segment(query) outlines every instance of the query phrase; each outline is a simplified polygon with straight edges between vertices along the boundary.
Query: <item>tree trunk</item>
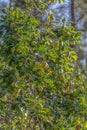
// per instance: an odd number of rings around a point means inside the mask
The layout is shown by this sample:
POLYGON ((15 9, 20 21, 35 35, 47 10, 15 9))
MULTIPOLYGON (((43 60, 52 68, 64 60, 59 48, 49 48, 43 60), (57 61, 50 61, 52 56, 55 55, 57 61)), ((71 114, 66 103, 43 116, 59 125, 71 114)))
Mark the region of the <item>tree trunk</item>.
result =
POLYGON ((11 8, 12 0, 9 0, 9 8, 11 8))
POLYGON ((74 8, 75 10, 74 5, 74 0, 71 0, 71 18, 72 24, 75 28, 75 13, 74 10, 75 12, 74 8))

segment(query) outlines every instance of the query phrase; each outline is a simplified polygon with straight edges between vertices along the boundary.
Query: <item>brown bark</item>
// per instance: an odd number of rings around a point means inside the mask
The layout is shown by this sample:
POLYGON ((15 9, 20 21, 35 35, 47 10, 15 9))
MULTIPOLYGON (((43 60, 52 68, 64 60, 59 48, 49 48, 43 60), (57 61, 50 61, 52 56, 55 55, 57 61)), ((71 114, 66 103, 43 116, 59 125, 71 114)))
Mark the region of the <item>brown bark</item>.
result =
POLYGON ((76 21, 75 20, 75 11, 74 0, 71 0, 71 17, 72 25, 75 27, 76 22, 75 24, 76 21))
POLYGON ((78 124, 75 129, 76 130, 80 130, 80 126, 78 124))

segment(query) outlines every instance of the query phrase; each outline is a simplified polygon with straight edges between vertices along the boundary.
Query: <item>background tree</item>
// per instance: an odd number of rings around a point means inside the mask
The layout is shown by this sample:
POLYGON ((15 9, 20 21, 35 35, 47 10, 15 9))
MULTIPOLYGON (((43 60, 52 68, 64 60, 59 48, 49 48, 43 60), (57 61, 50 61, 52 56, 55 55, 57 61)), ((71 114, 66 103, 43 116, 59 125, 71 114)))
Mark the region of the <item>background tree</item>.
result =
POLYGON ((82 48, 79 50, 77 49, 79 59, 77 63, 78 63, 79 66, 80 64, 80 68, 84 70, 86 73, 87 69, 87 62, 86 64, 87 58, 86 59, 87 55, 87 34, 86 36, 87 30, 87 26, 86 28, 87 22, 86 23, 87 19, 86 10, 87 5, 87 1, 83 0, 79 0, 79 2, 76 0, 64 0, 66 1, 62 4, 60 6, 57 2, 52 5, 51 6, 50 11, 51 9, 54 10, 55 14, 55 17, 56 23, 59 22, 59 19, 57 18, 60 18, 60 22, 61 22, 62 17, 66 17, 66 23, 70 21, 72 21, 72 22, 78 32, 79 31, 81 34, 81 38, 82 48))

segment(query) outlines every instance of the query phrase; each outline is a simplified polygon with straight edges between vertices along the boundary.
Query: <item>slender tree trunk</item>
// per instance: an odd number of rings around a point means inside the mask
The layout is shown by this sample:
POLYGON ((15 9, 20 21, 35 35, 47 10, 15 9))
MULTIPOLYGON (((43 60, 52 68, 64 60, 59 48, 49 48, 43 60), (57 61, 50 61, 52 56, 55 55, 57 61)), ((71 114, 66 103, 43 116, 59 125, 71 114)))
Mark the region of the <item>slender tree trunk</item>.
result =
POLYGON ((9 8, 11 8, 12 0, 9 0, 9 8))
POLYGON ((71 18, 72 24, 75 28, 76 21, 75 20, 75 11, 74 0, 71 0, 71 18))

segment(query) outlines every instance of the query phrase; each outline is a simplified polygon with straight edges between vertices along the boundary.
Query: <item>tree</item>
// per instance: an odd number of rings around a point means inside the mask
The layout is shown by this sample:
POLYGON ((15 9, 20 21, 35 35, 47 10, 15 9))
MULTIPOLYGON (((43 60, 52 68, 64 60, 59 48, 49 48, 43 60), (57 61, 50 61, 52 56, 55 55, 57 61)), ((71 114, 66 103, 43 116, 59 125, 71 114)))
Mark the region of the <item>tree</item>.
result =
MULTIPOLYGON (((85 75, 81 74, 79 68, 75 69, 75 63, 77 59, 76 52, 70 46, 76 42, 79 43, 79 35, 71 25, 72 24, 68 24, 67 27, 64 27, 64 23, 62 21, 62 26, 58 26, 50 21, 52 17, 48 17, 47 21, 43 23, 33 15, 29 15, 28 9, 22 11, 18 8, 10 8, 10 10, 5 10, 5 14, 0 20, 1 23, 4 22, 2 27, 0 23, 0 32, 3 39, 0 44, 0 91, 0 125, 1 129, 6 129, 13 130, 11 129, 20 130, 52 130, 75 129, 79 128, 79 127, 83 129, 87 128, 86 115, 87 111, 86 90, 84 83, 85 75)), ((44 5, 46 4, 44 1, 44 5)))

